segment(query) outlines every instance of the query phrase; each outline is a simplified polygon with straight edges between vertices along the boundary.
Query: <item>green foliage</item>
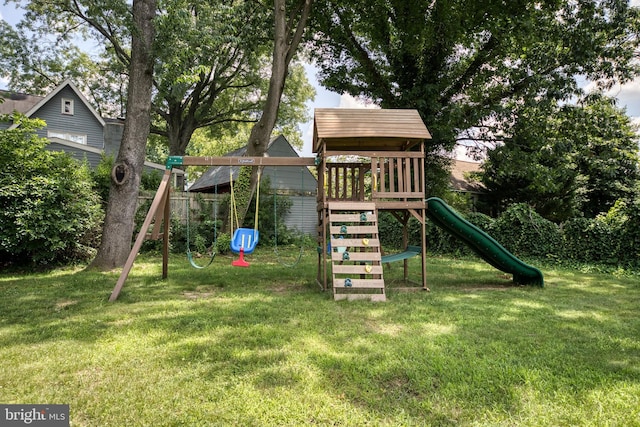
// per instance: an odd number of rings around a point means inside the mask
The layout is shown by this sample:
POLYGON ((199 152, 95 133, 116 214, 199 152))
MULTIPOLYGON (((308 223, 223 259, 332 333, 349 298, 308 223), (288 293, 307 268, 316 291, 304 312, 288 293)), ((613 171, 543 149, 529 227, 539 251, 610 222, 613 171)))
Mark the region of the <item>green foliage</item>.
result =
POLYGON ((638 157, 638 138, 628 116, 623 110, 616 108, 614 100, 593 93, 575 105, 562 105, 556 102, 514 107, 514 123, 511 137, 503 144, 488 152, 488 158, 483 165, 482 182, 489 191, 489 196, 499 211, 514 203, 526 203, 532 205, 543 217, 559 222, 580 215, 592 218, 601 212, 606 212, 617 199, 631 197, 640 178, 640 169, 638 157))
MULTIPOLYGON (((581 265, 590 264, 635 269, 640 266, 640 219, 640 202, 636 199, 630 201, 618 200, 608 212, 593 218, 578 217, 569 219, 558 225, 541 217, 530 206, 523 204, 513 204, 495 219, 481 213, 469 212, 463 215, 464 218, 488 234, 518 257, 542 259, 552 262, 571 265, 581 265)), ((427 225, 427 246, 430 253, 463 256, 471 255, 472 251, 461 242, 428 220, 427 225)), ((390 215, 381 212, 380 223, 381 239, 384 245, 393 249, 401 249, 401 225, 390 215)), ((409 244, 420 244, 421 227, 418 222, 411 218, 409 222, 409 244)))
POLYGON ((517 256, 547 257, 561 252, 562 244, 562 237, 559 227, 551 221, 545 219, 538 214, 529 206, 525 204, 514 204, 496 219, 491 230, 497 240, 508 250, 517 256))
MULTIPOLYGON (((100 197, 102 203, 105 208, 108 201, 111 184, 111 175, 114 163, 115 163, 114 156, 110 156, 103 153, 101 155, 101 160, 94 170, 90 172, 93 180, 93 187, 100 197)), ((162 177, 159 171, 155 170, 151 171, 143 170, 140 185, 140 191, 156 191, 159 186, 162 177)))
MULTIPOLYGON (((633 79, 639 72, 636 56, 640 39, 636 36, 639 23, 639 10, 622 1, 606 2, 595 0, 536 2, 521 0, 507 1, 449 0, 317 0, 314 6, 316 10, 313 45, 309 52, 320 68, 319 79, 324 86, 337 92, 366 98, 384 108, 417 108, 433 137, 427 144, 428 157, 438 155, 442 149, 450 150, 461 135, 480 144, 500 142, 512 133, 516 106, 536 104, 548 109, 546 117, 553 117, 552 101, 566 102, 579 93, 578 75, 605 87, 633 79)), ((531 122, 534 129, 540 129, 537 123, 531 122)), ((575 125, 589 124, 582 120, 575 125)))
POLYGON ((380 239, 383 246, 395 249, 402 249, 402 225, 388 211, 379 211, 378 216, 378 227, 380 239))
MULTIPOLYGON (((610 221, 618 232, 620 240, 618 263, 623 263, 637 269, 640 265, 640 226, 640 197, 636 197, 634 200, 626 202, 616 203, 613 208, 608 212, 615 215, 616 221, 610 221)), ((609 213, 606 219, 609 221, 609 213)))
MULTIPOLYGON (((152 114, 152 133, 162 136, 152 144, 150 155, 157 159, 164 151, 156 143, 166 144, 171 155, 184 155, 192 133, 199 128, 223 129, 231 122, 255 122, 262 109, 269 81, 268 68, 272 52, 273 5, 260 2, 195 2, 177 0, 156 3, 154 50, 154 94, 152 114)), ((65 1, 30 0, 19 5, 28 12, 15 29, 0 21, 0 32, 3 42, 0 52, 0 69, 6 70, 12 88, 25 90, 29 93, 45 93, 67 78, 73 79, 103 115, 123 116, 127 92, 127 71, 130 61, 131 39, 136 30, 133 26, 131 2, 120 0, 99 1, 95 0, 65 1), (77 47, 78 39, 94 41, 91 56, 77 47), (55 40, 55 43, 43 43, 42 40, 55 40)), ((292 143, 301 142, 300 135, 294 124, 307 115, 306 102, 315 95, 300 64, 292 64, 289 79, 284 89, 283 104, 276 128, 292 132, 292 143)))
POLYGON ((640 216, 640 204, 637 200, 633 202, 626 202, 620 199, 606 214, 602 214, 592 219, 578 218, 568 221, 562 225, 563 234, 565 242, 563 255, 564 259, 587 263, 598 263, 635 268, 640 264, 640 232, 638 227, 640 216))
POLYGON ((158 170, 144 170, 141 179, 140 186, 140 190, 147 191, 156 191, 158 188, 162 179, 162 173, 158 170))
MULTIPOLYGON (((263 177, 260 188, 260 199, 259 217, 260 245, 273 245, 276 243, 280 245, 290 244, 297 240, 298 234, 295 230, 288 229, 284 221, 291 211, 292 201, 288 196, 276 194, 275 190, 271 188, 269 177, 263 177)), ((248 213, 245 219, 245 227, 253 228, 256 203, 256 197, 254 197, 249 208, 248 213)))
POLYGON ((226 233, 218 233, 218 234, 215 246, 216 253, 221 254, 225 254, 229 252, 230 252, 231 237, 230 234, 226 233))
MULTIPOLYGON (((191 251, 198 255, 207 256, 213 252, 220 253, 225 253, 229 250, 228 241, 225 246, 225 236, 222 231, 227 213, 225 205, 229 202, 221 197, 215 200, 205 199, 201 194, 184 195, 193 199, 189 203, 189 212, 185 212, 189 217, 173 214, 171 222, 171 235, 170 239, 171 251, 175 253, 186 253, 188 244, 191 251)), ((146 213, 148 208, 142 210, 146 213)))
POLYGON ((616 107, 615 100, 598 94, 592 94, 577 108, 573 109, 574 115, 570 124, 580 123, 575 132, 576 150, 574 161, 579 174, 581 203, 580 210, 586 216, 592 218, 610 209, 617 200, 633 197, 635 186, 640 180, 640 158, 638 152, 639 139, 637 130, 624 110, 616 107))
POLYGON ((92 176, 94 183, 94 189, 98 194, 102 202, 103 206, 106 206, 109 196, 111 184, 111 175, 114 163, 114 157, 102 153, 100 162, 92 172, 92 176))
POLYGON ((613 264, 618 262, 617 256, 619 251, 619 241, 616 235, 611 228, 600 218, 593 219, 581 218, 574 218, 563 223, 562 227, 562 231, 564 239, 564 245, 563 258, 569 261, 585 262, 595 262, 613 264))
POLYGON ((35 131, 44 124, 40 121, 27 119, 16 115, 12 119, 20 126, 11 130, 0 130, 0 204, 3 208, 0 212, 0 258, 12 262, 42 265, 88 259, 92 255, 103 214, 101 210, 98 196, 92 188, 92 182, 88 166, 77 162, 65 153, 46 151, 47 140, 36 136, 35 131))

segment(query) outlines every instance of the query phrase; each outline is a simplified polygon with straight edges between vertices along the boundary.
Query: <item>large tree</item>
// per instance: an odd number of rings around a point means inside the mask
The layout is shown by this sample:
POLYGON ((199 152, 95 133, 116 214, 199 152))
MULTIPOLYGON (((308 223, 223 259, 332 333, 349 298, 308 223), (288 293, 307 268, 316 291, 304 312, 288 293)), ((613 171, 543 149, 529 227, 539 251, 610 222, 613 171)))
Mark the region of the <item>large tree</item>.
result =
POLYGON ((269 9, 259 2, 250 1, 214 2, 195 2, 191 0, 173 0, 164 2, 160 18, 157 44, 158 66, 156 70, 155 83, 157 94, 154 101, 154 110, 160 120, 154 120, 153 133, 166 137, 169 147, 169 155, 184 155, 194 131, 199 128, 223 125, 229 122, 254 122, 259 112, 267 80, 264 76, 264 70, 267 66, 270 16, 269 9))
POLYGON ((554 102, 547 105, 531 105, 513 109, 514 122, 511 128, 511 134, 503 136, 503 143, 489 151, 480 176, 487 189, 494 208, 502 209, 512 203, 523 202, 532 205, 537 212, 549 219, 560 221, 578 215, 593 217, 601 212, 606 212, 619 199, 631 199, 635 193, 635 187, 640 179, 640 166, 638 156, 638 136, 625 111, 616 107, 613 99, 597 94, 592 94, 574 104, 561 104, 554 102))
MULTIPOLYGON (((251 122, 258 120, 267 89, 264 70, 271 48, 269 32, 271 11, 261 2, 251 1, 215 2, 206 4, 188 1, 166 1, 155 5, 155 25, 159 30, 154 40, 153 58, 156 66, 152 76, 155 98, 148 115, 158 114, 152 125, 152 131, 167 138, 170 155, 183 155, 193 133, 198 128, 224 124, 230 121, 251 122)), ((116 74, 128 69, 133 60, 134 45, 129 41, 138 42, 141 36, 140 29, 131 24, 131 6, 124 0, 97 1, 31 0, 26 4, 27 12, 24 26, 42 38, 50 32, 63 41, 79 30, 82 35, 93 35, 104 42, 109 57, 114 59, 115 67, 109 70, 116 74)), ((117 240, 119 249, 123 247, 122 243, 131 239, 134 216, 127 214, 136 205, 130 200, 125 208, 121 202, 114 202, 114 209, 108 209, 104 248, 117 240)), ((129 131, 125 126, 125 137, 114 170, 114 177, 118 177, 123 171, 133 173, 132 179, 117 178, 117 189, 110 194, 122 196, 124 189, 131 198, 128 186, 133 185, 137 193, 137 169, 144 159, 137 157, 144 144, 130 146, 125 142, 129 131), (136 161, 125 156, 136 156, 136 161)), ((102 248, 94 264, 107 266, 122 264, 127 255, 120 250, 102 248)), ((146 137, 147 119, 137 122, 137 138, 146 137)), ((45 61, 51 71, 64 62, 45 61)), ((127 119, 136 120, 138 114, 126 108, 127 119)), ((129 96, 140 89, 129 86, 129 96)), ((12 77, 18 79, 26 74, 15 73, 12 77)), ((128 106, 134 106, 136 101, 128 99, 128 106)), ((27 65, 22 70, 34 68, 27 65)))
POLYGON ((617 81, 624 82, 638 75, 638 9, 629 6, 628 1, 572 0, 545 0, 534 2, 523 0, 318 0, 315 27, 316 35, 309 50, 320 68, 321 83, 329 89, 364 97, 386 108, 416 108, 434 137, 429 143, 432 153, 452 148, 458 138, 479 141, 493 138, 511 125, 509 106, 546 99, 567 100, 579 92, 578 76, 605 86, 617 81))
POLYGON ((155 31, 153 20, 156 14, 156 0, 134 0, 132 10, 133 20, 127 103, 127 114, 123 133, 123 137, 112 173, 112 182, 100 247, 96 256, 92 263, 93 267, 106 270, 124 265, 130 250, 140 182, 144 165, 146 149, 146 141, 150 131, 153 69, 154 63, 153 46, 155 31))
MULTIPOLYGON (((154 85, 151 132, 167 141, 169 155, 184 155, 194 130, 201 128, 224 128, 230 122, 254 123, 259 119, 268 93, 270 60, 272 52, 273 13, 268 1, 231 1, 195 2, 191 0, 159 1, 156 24, 154 85)), ((18 33, 0 26, 0 34, 16 54, 0 58, 0 64, 5 65, 12 89, 23 89, 31 93, 48 91, 70 76, 96 104, 100 111, 119 116, 125 116, 127 69, 130 59, 130 8, 124 0, 86 0, 70 2, 63 0, 31 0, 25 4, 27 13, 18 33), (91 56, 76 47, 79 36, 97 44, 91 56)), ((291 99, 301 98, 301 102, 293 102, 300 108, 308 100, 309 92, 297 91, 295 87, 286 94, 291 99)))
MULTIPOLYGON (((263 156, 266 151, 272 132, 276 122, 289 71, 290 65, 296 54, 298 46, 303 39, 307 26, 307 22, 310 16, 313 0, 273 0, 273 20, 274 24, 271 72, 267 96, 259 119, 252 129, 249 138, 246 154, 248 156, 263 156)), ((239 200, 243 202, 239 207, 239 214, 241 218, 245 217, 253 194, 258 184, 258 176, 256 168, 252 168, 251 180, 249 190, 249 197, 243 197, 239 200)))

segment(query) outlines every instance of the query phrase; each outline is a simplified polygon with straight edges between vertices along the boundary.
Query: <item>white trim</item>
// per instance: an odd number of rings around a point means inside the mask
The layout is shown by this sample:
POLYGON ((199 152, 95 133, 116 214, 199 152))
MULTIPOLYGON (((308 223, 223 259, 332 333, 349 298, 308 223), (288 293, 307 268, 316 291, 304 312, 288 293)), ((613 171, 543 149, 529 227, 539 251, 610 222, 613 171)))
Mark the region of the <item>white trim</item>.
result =
POLYGON ((87 145, 88 136, 86 134, 82 134, 73 132, 60 131, 53 129, 53 130, 47 129, 47 139, 53 139, 53 138, 65 140, 76 143, 82 145, 87 145), (69 138, 65 138, 62 136, 77 137, 83 138, 84 142, 79 142, 73 139, 69 138))
POLYGON ((66 146, 73 149, 81 151, 91 152, 97 154, 103 153, 102 149, 97 148, 82 144, 59 138, 53 137, 48 139, 51 143, 55 143, 66 146))
POLYGON ((73 99, 65 98, 61 98, 61 114, 65 115, 69 115, 73 116, 74 114, 74 101, 73 99), (67 106, 69 107, 67 110, 67 106))
MULTIPOLYGON (((50 143, 56 143, 74 149, 81 151, 89 152, 97 154, 103 154, 104 150, 93 147, 58 138, 48 138, 50 143)), ((144 161, 144 166, 159 170, 163 172, 167 169, 165 165, 152 162, 148 161, 144 161)), ((172 170, 175 175, 184 175, 184 171, 180 169, 174 168, 172 170)))

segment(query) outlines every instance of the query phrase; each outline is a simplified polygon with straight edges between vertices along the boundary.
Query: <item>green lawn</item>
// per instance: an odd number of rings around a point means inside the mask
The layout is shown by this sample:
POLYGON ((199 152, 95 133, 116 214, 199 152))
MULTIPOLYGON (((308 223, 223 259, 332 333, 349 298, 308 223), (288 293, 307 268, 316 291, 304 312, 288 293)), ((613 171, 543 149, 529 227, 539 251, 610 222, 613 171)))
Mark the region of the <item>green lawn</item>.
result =
MULTIPOLYGON (((161 260, 158 256, 139 257, 117 303, 106 302, 119 274, 91 272, 78 268, 26 274, 0 273, 0 403, 69 403, 72 426, 194 426, 203 425, 274 426, 321 425, 358 426, 443 425, 640 426, 640 280, 636 277, 545 269, 546 288, 514 287, 504 274, 479 261, 428 258, 429 292, 389 290, 387 303, 332 301, 330 293, 322 293, 316 285, 316 254, 309 250, 294 269, 272 262, 273 254, 265 249, 248 258, 251 268, 231 268, 230 258, 220 256, 208 270, 192 270, 184 257, 172 255, 168 281, 160 280, 161 260)), ((401 275, 400 264, 386 273, 388 280, 401 275)), ((420 269, 414 258, 411 268, 420 269)))

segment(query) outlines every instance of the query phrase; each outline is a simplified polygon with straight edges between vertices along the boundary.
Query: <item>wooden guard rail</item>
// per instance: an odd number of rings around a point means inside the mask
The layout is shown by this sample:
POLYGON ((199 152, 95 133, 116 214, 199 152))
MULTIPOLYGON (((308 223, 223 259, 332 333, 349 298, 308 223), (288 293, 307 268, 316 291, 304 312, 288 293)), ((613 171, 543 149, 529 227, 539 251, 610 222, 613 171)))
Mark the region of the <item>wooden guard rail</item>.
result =
POLYGON ((365 201, 365 175, 370 170, 371 166, 367 164, 357 163, 327 163, 326 180, 326 196, 328 201, 365 201))
POLYGON ((325 192, 326 201, 406 200, 423 200, 425 191, 423 154, 419 152, 395 152, 388 154, 371 157, 371 164, 355 163, 326 163, 325 192), (371 187, 371 194, 370 199, 366 196, 365 184, 371 187), (372 175, 371 171, 376 171, 372 175))
POLYGON ((424 162, 422 157, 375 157, 371 159, 371 169, 378 172, 372 189, 372 199, 423 199, 425 190, 424 183, 424 162))

